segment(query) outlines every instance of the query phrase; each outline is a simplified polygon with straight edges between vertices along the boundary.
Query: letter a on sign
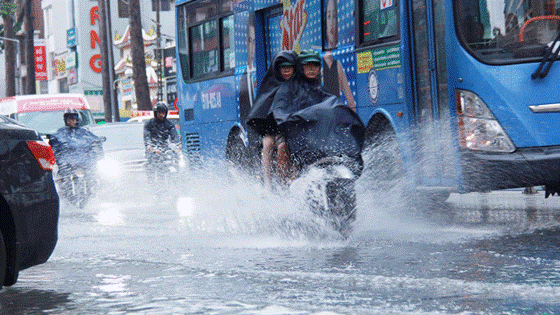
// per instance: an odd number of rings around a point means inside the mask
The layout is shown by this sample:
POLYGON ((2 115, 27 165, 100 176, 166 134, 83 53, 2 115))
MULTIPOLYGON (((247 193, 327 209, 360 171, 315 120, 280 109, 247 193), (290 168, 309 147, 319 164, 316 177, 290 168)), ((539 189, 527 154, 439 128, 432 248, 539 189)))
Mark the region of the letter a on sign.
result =
POLYGON ((391 8, 393 5, 393 0, 380 0, 380 9, 384 9, 391 8))

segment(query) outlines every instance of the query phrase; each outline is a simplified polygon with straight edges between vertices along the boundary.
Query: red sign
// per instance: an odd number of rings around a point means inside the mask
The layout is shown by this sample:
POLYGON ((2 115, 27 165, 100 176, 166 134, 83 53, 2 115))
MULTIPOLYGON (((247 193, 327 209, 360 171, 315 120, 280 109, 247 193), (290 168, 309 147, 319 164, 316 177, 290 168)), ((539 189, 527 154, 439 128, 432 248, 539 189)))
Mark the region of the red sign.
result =
POLYGON ((47 72, 47 63, 46 44, 44 39, 35 39, 34 44, 34 50, 35 72, 35 79, 39 81, 48 81, 47 72))
MULTIPOLYGON (((91 69, 96 73, 102 73, 101 62, 101 54, 98 53, 91 56, 89 63, 91 69)), ((97 4, 90 9, 90 25, 95 26, 97 21, 99 21, 99 9, 97 4)), ((100 39, 98 34, 96 30, 92 29, 90 32, 90 45, 91 49, 95 49, 97 45, 100 45, 100 39)))
POLYGON ((393 1, 391 0, 381 0, 380 5, 380 9, 384 9, 391 8, 393 5, 393 1))

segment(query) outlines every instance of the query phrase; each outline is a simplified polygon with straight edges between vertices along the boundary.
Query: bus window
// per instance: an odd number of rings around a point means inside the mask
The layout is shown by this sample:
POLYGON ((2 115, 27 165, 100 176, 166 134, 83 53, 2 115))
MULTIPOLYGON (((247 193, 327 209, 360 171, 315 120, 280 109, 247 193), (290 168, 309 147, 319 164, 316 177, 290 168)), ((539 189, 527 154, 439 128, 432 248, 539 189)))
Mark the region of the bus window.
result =
POLYGON ((190 2, 177 7, 177 25, 179 60, 184 80, 195 79, 222 72, 230 72, 234 67, 234 59, 233 4, 232 0, 224 0, 218 1, 203 0, 190 2))
POLYGON ((182 6, 177 9, 177 34, 178 61, 181 68, 182 76, 185 81, 189 79, 189 74, 190 72, 188 62, 189 57, 188 52, 188 37, 186 15, 186 6, 182 6))
POLYGON ((503 0, 456 0, 455 5, 455 22, 458 36, 465 48, 481 61, 494 64, 518 62, 526 62, 528 58, 543 57, 548 43, 554 40, 559 29, 560 23, 560 0, 538 0, 531 1, 513 0, 509 1, 503 0))
POLYGON ((191 43, 190 50, 192 53, 192 76, 196 77, 210 72, 214 72, 218 70, 218 30, 216 21, 210 21, 190 28, 190 34, 189 38, 191 43))
POLYGON ((223 60, 222 64, 223 66, 222 71, 226 71, 234 68, 235 64, 235 56, 233 47, 234 39, 234 20, 233 15, 231 15, 221 20, 222 38, 221 37, 223 56, 222 55, 223 60))
POLYGON ((377 42, 393 40, 398 36, 399 26, 398 1, 396 0, 391 1, 371 0, 364 0, 360 2, 361 9, 360 7, 360 39, 361 43, 377 43, 377 42))
POLYGON ((189 10, 188 21, 189 24, 193 24, 201 22, 209 19, 217 13, 217 7, 216 3, 205 1, 199 2, 197 6, 193 7, 193 10, 189 10))

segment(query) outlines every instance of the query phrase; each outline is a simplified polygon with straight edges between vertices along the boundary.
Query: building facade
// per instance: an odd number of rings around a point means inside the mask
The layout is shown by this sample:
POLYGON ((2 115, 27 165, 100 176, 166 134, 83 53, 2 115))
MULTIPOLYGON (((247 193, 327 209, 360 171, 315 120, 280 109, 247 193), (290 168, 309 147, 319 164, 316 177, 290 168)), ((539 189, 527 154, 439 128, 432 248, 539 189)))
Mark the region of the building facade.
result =
MULTIPOLYGON (((100 31, 99 32, 100 14, 98 0, 42 0, 41 7, 43 11, 44 29, 44 34, 47 56, 47 93, 83 93, 88 100, 94 113, 101 115, 104 109, 103 102, 103 93, 111 93, 103 90, 101 64, 100 31)), ((119 102, 119 108, 123 117, 129 116, 126 110, 135 109, 134 86, 129 74, 122 66, 122 60, 126 60, 130 54, 122 40, 126 35, 129 26, 128 1, 116 0, 106 0, 110 5, 111 36, 116 75, 112 87, 117 90, 119 102)), ((157 12, 157 0, 140 0, 142 17, 142 27, 148 43, 145 43, 147 59, 153 60, 154 50, 157 44, 156 28, 157 12)), ((174 17, 174 0, 160 0, 160 46, 174 45, 175 30, 174 17)), ((158 79, 153 69, 147 69, 149 82, 158 79)), ((147 63, 147 67, 154 67, 154 63, 147 63)))

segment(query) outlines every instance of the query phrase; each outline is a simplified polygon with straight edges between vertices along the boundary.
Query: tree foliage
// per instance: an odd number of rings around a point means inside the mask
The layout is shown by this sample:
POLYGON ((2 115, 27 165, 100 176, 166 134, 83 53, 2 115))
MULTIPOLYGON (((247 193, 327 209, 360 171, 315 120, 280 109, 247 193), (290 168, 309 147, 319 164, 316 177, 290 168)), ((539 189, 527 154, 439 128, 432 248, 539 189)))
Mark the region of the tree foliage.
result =
POLYGON ((15 14, 17 12, 17 8, 18 8, 17 4, 8 3, 8 2, 0 0, 0 16, 4 17, 6 16, 15 14))
MULTIPOLYGON (((8 2, 0 0, 0 15, 3 19, 5 24, 6 17, 13 16, 17 12, 18 6, 19 5, 8 2)), ((5 37, 4 25, 0 25, 0 36, 5 37)), ((3 42, 4 41, 0 42, 0 51, 3 51, 5 45, 4 44, 3 42)))

